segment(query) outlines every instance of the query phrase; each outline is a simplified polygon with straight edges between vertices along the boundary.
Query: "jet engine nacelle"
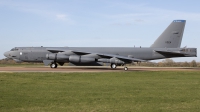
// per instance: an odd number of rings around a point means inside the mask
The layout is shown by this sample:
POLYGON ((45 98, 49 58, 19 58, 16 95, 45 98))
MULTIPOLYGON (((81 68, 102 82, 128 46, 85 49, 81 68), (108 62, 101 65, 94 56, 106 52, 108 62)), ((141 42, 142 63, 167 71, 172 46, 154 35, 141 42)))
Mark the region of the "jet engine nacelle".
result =
POLYGON ((120 60, 116 58, 112 58, 110 59, 98 59, 99 62, 109 63, 118 64, 116 65, 121 65, 125 64, 125 62, 120 60))
POLYGON ((64 54, 56 53, 54 54, 47 54, 46 57, 47 59, 52 60, 57 60, 55 61, 64 60, 68 60, 69 58, 70 57, 64 54))
POLYGON ((69 56, 69 62, 74 63, 90 63, 95 62, 95 58, 86 57, 82 57, 78 55, 73 55, 69 56))

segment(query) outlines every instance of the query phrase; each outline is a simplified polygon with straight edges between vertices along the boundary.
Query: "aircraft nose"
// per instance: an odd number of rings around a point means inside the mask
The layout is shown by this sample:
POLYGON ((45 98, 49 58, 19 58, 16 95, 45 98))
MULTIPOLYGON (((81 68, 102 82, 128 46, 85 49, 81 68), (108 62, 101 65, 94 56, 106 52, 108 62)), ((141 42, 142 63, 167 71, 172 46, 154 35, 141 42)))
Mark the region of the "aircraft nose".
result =
POLYGON ((5 52, 4 55, 5 57, 9 57, 9 52, 5 52))

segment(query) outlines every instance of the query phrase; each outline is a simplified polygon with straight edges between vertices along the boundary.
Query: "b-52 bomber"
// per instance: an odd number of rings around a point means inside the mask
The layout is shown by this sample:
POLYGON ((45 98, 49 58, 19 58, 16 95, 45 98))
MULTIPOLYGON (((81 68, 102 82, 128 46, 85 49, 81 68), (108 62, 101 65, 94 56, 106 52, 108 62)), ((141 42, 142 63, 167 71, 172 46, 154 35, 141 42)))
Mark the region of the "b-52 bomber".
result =
POLYGON ((124 66, 124 70, 128 70, 128 69, 125 64, 129 64, 135 62, 140 62, 158 59, 172 58, 177 57, 197 57, 197 48, 180 48, 182 40, 186 20, 174 20, 157 39, 150 47, 143 48, 139 47, 16 47, 7 52, 3 53, 7 58, 11 58, 18 62, 43 62, 45 66, 50 65, 51 68, 57 68, 58 64, 63 67, 64 63, 69 63, 73 65, 80 66, 99 66, 104 64, 105 63, 109 64, 112 69, 114 69, 118 66, 124 66))

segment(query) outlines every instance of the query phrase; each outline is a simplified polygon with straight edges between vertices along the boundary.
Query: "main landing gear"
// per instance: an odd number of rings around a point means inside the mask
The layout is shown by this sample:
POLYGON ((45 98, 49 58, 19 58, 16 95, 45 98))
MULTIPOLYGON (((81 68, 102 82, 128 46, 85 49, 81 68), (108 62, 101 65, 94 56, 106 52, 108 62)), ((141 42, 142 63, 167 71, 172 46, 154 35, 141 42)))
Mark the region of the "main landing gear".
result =
POLYGON ((58 65, 55 63, 51 63, 50 66, 52 68, 57 68, 58 65))
MULTIPOLYGON (((109 66, 113 69, 116 69, 117 67, 117 65, 116 64, 112 64, 109 66)), ((128 67, 125 66, 124 69, 126 72, 128 69, 128 67)))

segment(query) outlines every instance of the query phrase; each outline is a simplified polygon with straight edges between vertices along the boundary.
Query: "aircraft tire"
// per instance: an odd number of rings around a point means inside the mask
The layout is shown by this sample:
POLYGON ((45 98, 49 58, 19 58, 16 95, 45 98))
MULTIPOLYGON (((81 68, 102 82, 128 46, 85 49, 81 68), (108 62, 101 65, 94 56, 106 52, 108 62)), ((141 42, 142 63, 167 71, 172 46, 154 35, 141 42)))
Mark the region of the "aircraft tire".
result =
POLYGON ((112 69, 116 69, 117 65, 115 64, 111 64, 111 67, 112 69))
POLYGON ((49 65, 51 66, 49 67, 53 68, 57 68, 57 64, 55 63, 53 63, 49 65))
POLYGON ((56 65, 55 68, 57 68, 58 64, 54 64, 56 65))
POLYGON ((124 67, 124 70, 127 71, 128 69, 128 67, 124 67))

